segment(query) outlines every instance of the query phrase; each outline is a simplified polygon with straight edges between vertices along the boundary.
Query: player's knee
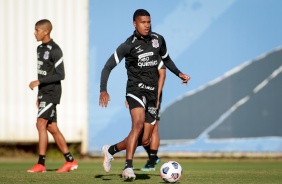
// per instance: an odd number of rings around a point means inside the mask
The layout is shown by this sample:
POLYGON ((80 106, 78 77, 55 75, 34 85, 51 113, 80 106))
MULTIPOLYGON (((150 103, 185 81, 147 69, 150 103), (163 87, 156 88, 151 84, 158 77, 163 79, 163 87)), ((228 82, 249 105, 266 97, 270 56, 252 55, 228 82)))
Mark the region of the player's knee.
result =
POLYGON ((141 121, 137 121, 135 124, 135 126, 133 126, 133 129, 135 129, 139 131, 142 130, 144 126, 144 122, 141 121))
POLYGON ((146 146, 150 145, 150 139, 144 139, 146 140, 142 140, 142 146, 146 146))
POLYGON ((52 123, 53 124, 48 124, 47 129, 51 134, 54 134, 58 132, 59 131, 56 125, 52 123))
POLYGON ((46 130, 46 121, 39 119, 38 119, 36 123, 36 126, 38 130, 46 130))

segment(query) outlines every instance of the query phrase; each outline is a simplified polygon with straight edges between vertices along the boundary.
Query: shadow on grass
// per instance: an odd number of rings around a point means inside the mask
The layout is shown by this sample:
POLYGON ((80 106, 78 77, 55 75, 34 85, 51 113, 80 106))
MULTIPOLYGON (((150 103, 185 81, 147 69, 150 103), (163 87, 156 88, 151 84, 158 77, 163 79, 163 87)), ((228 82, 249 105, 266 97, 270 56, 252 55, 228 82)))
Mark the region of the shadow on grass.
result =
POLYGON ((46 169, 46 171, 54 171, 52 172, 59 170, 57 169, 46 169))
MULTIPOLYGON (((147 173, 141 174, 134 173, 136 174, 136 179, 134 180, 147 180, 151 179, 151 176, 160 176, 156 174, 147 173)), ((103 180, 113 180, 115 176, 116 178, 117 174, 107 174, 103 175, 99 174, 100 175, 95 175, 95 178, 99 179, 99 178, 103 180)), ((122 178, 121 174, 120 177, 121 178, 122 178)))

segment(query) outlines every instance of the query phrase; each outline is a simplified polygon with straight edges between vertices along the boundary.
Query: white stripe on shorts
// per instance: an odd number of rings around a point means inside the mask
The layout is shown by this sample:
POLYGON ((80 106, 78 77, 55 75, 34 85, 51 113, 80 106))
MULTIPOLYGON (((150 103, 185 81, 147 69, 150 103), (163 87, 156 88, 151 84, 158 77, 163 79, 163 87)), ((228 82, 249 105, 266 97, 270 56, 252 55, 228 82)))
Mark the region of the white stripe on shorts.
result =
POLYGON ((155 119, 154 121, 149 124, 154 125, 155 125, 156 121, 155 119))
POLYGON ((45 108, 44 108, 41 110, 37 117, 39 117, 47 110, 51 107, 52 107, 53 103, 48 104, 45 108))
POLYGON ((143 101, 136 96, 132 94, 129 93, 126 95, 134 99, 140 103, 143 107, 145 110, 145 106, 143 102, 143 101))

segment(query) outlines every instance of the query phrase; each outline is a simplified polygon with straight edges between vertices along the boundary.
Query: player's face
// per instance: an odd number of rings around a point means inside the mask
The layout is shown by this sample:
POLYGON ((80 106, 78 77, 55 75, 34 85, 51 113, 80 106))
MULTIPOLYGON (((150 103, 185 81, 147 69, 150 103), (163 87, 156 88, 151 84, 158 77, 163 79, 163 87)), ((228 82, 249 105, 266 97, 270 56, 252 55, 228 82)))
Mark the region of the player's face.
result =
POLYGON ((145 36, 149 34, 151 25, 151 21, 150 16, 140 16, 136 17, 134 22, 133 23, 135 27, 137 32, 140 34, 145 36))
POLYGON ((47 31, 45 29, 44 30, 42 26, 35 26, 35 30, 34 34, 38 42, 39 41, 43 41, 46 35, 47 35, 47 31))

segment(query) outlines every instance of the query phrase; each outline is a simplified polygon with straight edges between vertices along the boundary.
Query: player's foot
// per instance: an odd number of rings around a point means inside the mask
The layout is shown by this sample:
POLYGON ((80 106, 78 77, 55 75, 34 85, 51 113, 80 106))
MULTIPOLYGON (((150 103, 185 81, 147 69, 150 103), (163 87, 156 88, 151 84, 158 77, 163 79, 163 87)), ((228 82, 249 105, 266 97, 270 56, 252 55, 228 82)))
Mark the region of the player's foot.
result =
POLYGON ((147 172, 151 171, 155 171, 155 169, 156 171, 155 166, 147 164, 142 168, 139 170, 147 172))
POLYGON ((58 173, 63 172, 68 172, 72 170, 74 170, 78 168, 78 164, 74 159, 73 162, 65 162, 63 166, 55 172, 60 172, 58 173))
POLYGON ((27 172, 46 172, 46 167, 40 164, 37 164, 35 165, 30 169, 27 170, 27 172))
POLYGON ((124 169, 124 170, 122 174, 122 178, 123 178, 127 181, 131 181, 135 180, 136 176, 134 173, 133 168, 128 168, 124 169))
POLYGON ((160 163, 161 159, 157 156, 157 160, 156 158, 155 163, 156 164, 160 163))
POLYGON ((108 150, 110 146, 108 145, 104 145, 102 148, 102 152, 104 156, 103 167, 106 172, 109 172, 111 167, 111 162, 114 158, 113 157, 108 151, 108 150))
POLYGON ((161 159, 158 157, 157 157, 154 163, 155 164, 151 164, 149 160, 147 161, 146 165, 142 168, 139 170, 147 172, 150 171, 155 171, 156 169, 155 170, 155 165, 159 163, 161 159))

